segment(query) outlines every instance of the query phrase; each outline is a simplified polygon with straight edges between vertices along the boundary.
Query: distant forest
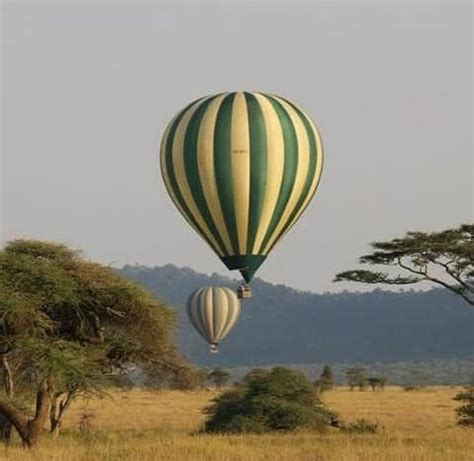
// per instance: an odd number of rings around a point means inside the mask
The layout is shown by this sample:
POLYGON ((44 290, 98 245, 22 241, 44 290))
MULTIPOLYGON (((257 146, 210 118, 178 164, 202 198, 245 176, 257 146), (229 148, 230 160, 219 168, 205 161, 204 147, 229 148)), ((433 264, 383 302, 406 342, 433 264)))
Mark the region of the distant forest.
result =
POLYGON ((274 285, 257 278, 252 285, 255 297, 243 303, 243 312, 237 325, 222 344, 218 355, 209 355, 207 346, 190 325, 185 312, 186 299, 193 290, 205 286, 216 285, 236 287, 237 281, 214 274, 210 276, 189 269, 168 265, 153 268, 127 265, 120 270, 121 274, 146 286, 156 295, 172 306, 179 313, 178 340, 185 354, 195 363, 201 366, 244 367, 283 363, 288 364, 333 363, 360 363, 418 361, 431 361, 441 359, 455 359, 471 361, 474 357, 474 310, 457 297, 443 289, 433 289, 429 291, 412 291, 392 292, 380 290, 366 293, 349 292, 320 294, 299 291, 283 285, 274 285))

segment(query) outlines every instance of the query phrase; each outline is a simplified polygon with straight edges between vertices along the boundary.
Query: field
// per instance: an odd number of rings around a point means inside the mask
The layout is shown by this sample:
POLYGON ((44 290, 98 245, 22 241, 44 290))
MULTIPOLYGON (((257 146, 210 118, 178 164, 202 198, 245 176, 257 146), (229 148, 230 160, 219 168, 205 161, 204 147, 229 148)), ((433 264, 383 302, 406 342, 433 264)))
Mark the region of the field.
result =
POLYGON ((451 399, 459 389, 446 387, 432 387, 421 390, 407 392, 397 387, 390 387, 382 392, 351 392, 343 387, 327 393, 324 399, 330 408, 338 412, 343 420, 350 422, 362 417, 382 426, 377 434, 346 434, 333 429, 323 434, 300 432, 291 434, 231 436, 216 436, 197 434, 203 422, 202 408, 207 405, 215 394, 211 391, 189 392, 167 391, 157 392, 137 390, 114 392, 111 399, 79 401, 71 408, 62 434, 57 439, 49 438, 32 452, 24 451, 17 440, 8 448, 0 447, 0 460, 37 461, 100 461, 105 460, 172 461, 254 461, 322 461, 369 460, 398 461, 470 461, 474 460, 474 439, 472 430, 456 427, 454 417, 456 403, 451 399))

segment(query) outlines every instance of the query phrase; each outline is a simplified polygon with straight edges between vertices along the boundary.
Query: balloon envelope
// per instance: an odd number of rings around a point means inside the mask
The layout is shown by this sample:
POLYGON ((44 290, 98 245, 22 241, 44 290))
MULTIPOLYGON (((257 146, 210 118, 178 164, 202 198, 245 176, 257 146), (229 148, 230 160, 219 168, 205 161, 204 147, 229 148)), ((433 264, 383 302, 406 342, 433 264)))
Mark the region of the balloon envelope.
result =
POLYGON ((234 325, 239 317, 241 309, 239 300, 234 292, 230 289, 222 287, 199 288, 189 297, 187 305, 187 311, 190 321, 203 338, 208 342, 211 347, 211 351, 217 351, 217 346, 225 337, 234 325))
POLYGON ((173 201, 188 222, 211 247, 229 269, 240 270, 247 283, 279 240, 297 221, 315 194, 322 171, 323 153, 321 137, 312 119, 292 102, 274 95, 246 92, 234 92, 207 96, 192 103, 178 113, 167 128, 161 142, 161 169, 166 187, 173 201))

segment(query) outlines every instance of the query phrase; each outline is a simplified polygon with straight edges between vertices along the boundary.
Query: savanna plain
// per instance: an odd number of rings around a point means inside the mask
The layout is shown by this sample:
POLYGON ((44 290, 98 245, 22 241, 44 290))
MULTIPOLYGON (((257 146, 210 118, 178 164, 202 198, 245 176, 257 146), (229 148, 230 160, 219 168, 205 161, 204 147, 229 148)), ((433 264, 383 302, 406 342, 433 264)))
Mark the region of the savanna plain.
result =
POLYGON ((394 386, 381 391, 353 391, 340 387, 325 393, 323 399, 329 408, 337 412, 343 421, 352 422, 362 418, 378 425, 376 434, 342 432, 334 428, 322 433, 307 432, 281 433, 266 435, 208 435, 200 432, 205 418, 202 411, 216 395, 217 391, 197 391, 193 392, 133 390, 111 392, 108 398, 95 398, 77 401, 68 414, 61 434, 55 438, 51 437, 34 450, 24 450, 16 438, 9 446, 0 446, 0 459, 27 461, 97 461, 102 460, 245 461, 274 460, 289 461, 364 460, 405 461, 409 460, 438 461, 474 461, 474 434, 471 429, 459 427, 455 422, 455 408, 459 404, 451 399, 460 389, 453 387, 429 387, 408 392, 394 386))

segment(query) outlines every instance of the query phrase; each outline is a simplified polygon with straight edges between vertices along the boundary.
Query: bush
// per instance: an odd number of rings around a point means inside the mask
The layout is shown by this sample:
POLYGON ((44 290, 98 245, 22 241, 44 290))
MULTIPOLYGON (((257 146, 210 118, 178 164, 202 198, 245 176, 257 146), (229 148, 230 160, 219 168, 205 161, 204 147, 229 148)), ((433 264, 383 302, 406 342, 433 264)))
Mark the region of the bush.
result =
POLYGON ((169 382, 169 387, 172 389, 187 391, 190 391, 203 388, 206 377, 201 370, 191 367, 187 366, 185 367, 181 367, 175 371, 169 382))
POLYGON ((303 427, 311 429, 319 430, 332 423, 335 419, 335 415, 325 408, 318 398, 312 385, 303 373, 280 367, 276 367, 266 373, 254 373, 244 379, 242 385, 226 392, 217 397, 212 405, 204 410, 208 417, 205 426, 206 432, 248 432, 261 433, 271 431, 288 431, 303 427))
POLYGON ((474 427, 474 386, 467 386, 464 390, 457 394, 454 398, 454 400, 462 402, 463 404, 462 406, 456 409, 457 419, 457 424, 464 426, 474 427))

